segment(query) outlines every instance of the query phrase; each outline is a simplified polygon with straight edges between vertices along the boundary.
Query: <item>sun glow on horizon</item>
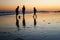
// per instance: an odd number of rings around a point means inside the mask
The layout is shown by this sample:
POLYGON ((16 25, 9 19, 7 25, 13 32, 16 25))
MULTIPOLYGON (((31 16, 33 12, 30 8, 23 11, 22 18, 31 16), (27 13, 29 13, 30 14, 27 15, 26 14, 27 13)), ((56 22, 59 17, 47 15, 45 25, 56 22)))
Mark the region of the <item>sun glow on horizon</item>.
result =
POLYGON ((15 10, 15 9, 17 6, 18 4, 20 8, 19 10, 21 11, 22 10, 22 6, 25 5, 26 9, 26 11, 33 11, 33 7, 37 7, 36 8, 38 11, 43 10, 53 11, 54 10, 60 10, 60 0, 0 0, 0 11, 3 10, 1 11, 6 10, 4 11, 11 10, 15 10))

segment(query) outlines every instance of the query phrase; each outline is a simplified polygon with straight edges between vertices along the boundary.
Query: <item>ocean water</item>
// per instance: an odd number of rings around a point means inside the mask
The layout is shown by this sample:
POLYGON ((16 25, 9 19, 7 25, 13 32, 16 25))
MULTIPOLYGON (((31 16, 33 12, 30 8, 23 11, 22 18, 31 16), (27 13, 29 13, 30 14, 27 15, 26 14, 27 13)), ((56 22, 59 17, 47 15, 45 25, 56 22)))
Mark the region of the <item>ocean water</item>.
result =
MULTIPOLYGON (((34 17, 33 19, 33 13, 28 14, 30 13, 26 14, 25 15, 24 19, 22 14, 17 15, 20 16, 20 20, 17 16, 19 22, 18 23, 17 25, 16 22, 16 15, 10 15, 0 16, 0 40, 60 40, 60 13, 53 13, 49 12, 51 13, 37 13, 37 18, 34 17), (18 26, 19 26, 19 27, 18 28, 18 26)), ((1 14, 1 13, 0 12, 0 14, 1 14)))

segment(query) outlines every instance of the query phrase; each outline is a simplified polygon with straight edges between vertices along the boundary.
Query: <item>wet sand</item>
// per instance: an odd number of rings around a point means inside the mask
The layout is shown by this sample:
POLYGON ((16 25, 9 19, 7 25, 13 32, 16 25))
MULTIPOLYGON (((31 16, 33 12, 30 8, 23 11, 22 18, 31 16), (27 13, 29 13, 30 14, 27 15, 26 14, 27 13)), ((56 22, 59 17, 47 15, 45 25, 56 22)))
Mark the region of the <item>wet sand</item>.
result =
POLYGON ((44 13, 46 14, 42 13, 37 13, 37 18, 35 19, 33 18, 33 14, 27 14, 26 13, 24 21, 23 19, 22 13, 21 15, 20 13, 21 18, 19 20, 19 31, 18 28, 16 25, 16 20, 15 15, 14 15, 0 16, 0 40, 60 40, 60 13, 44 13), (23 26, 23 21, 25 22, 25 26, 23 26), (34 25, 34 23, 35 23, 35 24, 34 25))

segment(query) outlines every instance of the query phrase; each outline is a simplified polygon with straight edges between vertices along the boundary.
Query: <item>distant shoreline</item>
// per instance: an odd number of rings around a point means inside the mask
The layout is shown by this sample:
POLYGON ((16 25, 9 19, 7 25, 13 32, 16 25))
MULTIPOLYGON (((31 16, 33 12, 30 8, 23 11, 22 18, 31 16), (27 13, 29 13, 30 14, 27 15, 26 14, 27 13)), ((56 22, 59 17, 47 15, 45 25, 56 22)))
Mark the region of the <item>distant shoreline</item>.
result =
MULTIPOLYGON (((0 11, 0 13, 15 13, 15 11, 0 11)), ((60 12, 60 11, 36 11, 39 12, 60 12)), ((26 13, 33 13, 33 11, 28 12, 27 10, 26 13)), ((23 11, 18 11, 21 12, 23 11)))
MULTIPOLYGON (((16 14, 15 11, 5 11, 7 12, 2 11, 1 13, 0 11, 0 16, 11 15, 15 15, 16 14)), ((60 13, 60 11, 37 11, 37 13, 50 13, 48 12, 55 13, 60 13)), ((34 12, 26 12, 26 14, 30 14, 34 12)), ((22 14, 21 10, 20 12, 19 10, 19 14, 22 14)))

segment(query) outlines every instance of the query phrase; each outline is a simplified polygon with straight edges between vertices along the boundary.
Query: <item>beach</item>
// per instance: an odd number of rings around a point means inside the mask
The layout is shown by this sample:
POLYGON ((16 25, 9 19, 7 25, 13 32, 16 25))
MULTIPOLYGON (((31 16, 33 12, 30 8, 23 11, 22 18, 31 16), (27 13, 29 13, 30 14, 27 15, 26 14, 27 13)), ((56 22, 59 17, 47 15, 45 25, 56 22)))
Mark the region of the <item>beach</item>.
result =
POLYGON ((23 19, 23 15, 21 14, 17 15, 22 17, 19 19, 18 17, 19 23, 18 22, 19 28, 17 27, 16 22, 16 15, 14 14, 15 15, 10 15, 0 16, 0 40, 60 40, 60 13, 54 13, 50 12, 52 13, 35 13, 37 14, 37 18, 34 19, 33 17, 33 13, 29 13, 25 14, 24 21, 23 19), (25 25, 22 24, 24 24, 23 21, 25 22, 25 25))

